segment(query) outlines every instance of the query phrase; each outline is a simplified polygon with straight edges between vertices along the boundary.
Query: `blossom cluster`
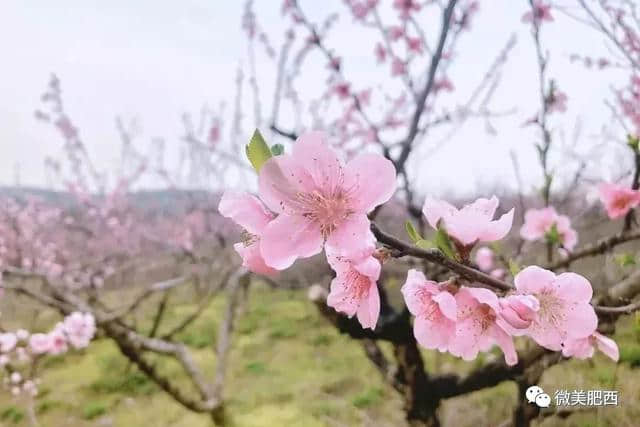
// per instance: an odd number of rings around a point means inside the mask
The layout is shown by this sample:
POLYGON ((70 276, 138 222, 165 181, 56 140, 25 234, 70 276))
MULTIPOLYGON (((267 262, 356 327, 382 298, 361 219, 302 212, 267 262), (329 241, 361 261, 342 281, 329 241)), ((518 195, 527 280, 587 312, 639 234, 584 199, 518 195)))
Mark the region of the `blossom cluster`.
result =
POLYGON ((96 331, 95 318, 89 313, 73 312, 58 323, 47 333, 31 333, 24 329, 19 329, 13 332, 0 333, 0 366, 6 371, 5 384, 14 396, 23 393, 33 396, 37 396, 37 378, 28 378, 34 374, 33 364, 41 357, 48 355, 56 356, 66 353, 70 347, 74 349, 82 349, 87 347, 94 336, 96 331))
MULTIPOLYGON (((396 182, 395 168, 390 161, 377 154, 364 154, 344 164, 328 146, 320 132, 302 135, 294 144, 292 154, 270 157, 259 169, 259 197, 244 193, 225 192, 219 205, 221 214, 232 219, 244 228, 243 241, 235 245, 247 269, 263 274, 271 274, 289 267, 298 259, 310 257, 324 250, 329 264, 335 273, 327 300, 328 305, 350 317, 355 315, 363 327, 375 329, 380 311, 380 299, 377 284, 385 254, 377 250, 367 214, 392 197, 396 182)), ((503 350, 507 364, 518 363, 513 337, 526 335, 545 348, 580 358, 592 356, 595 346, 614 359, 618 359, 618 350, 614 342, 596 332, 598 319, 591 303, 592 287, 587 279, 575 273, 557 274, 536 266, 529 266, 515 275, 513 289, 502 297, 479 283, 461 283, 456 277, 440 283, 428 279, 421 271, 411 269, 401 290, 407 307, 414 317, 414 334, 419 344, 470 360, 496 345, 503 350)), ((494 242, 504 238, 512 228, 514 209, 494 220, 499 201, 495 196, 489 199, 481 198, 459 209, 443 200, 427 198, 422 211, 430 226, 445 234, 459 262, 470 264, 469 256, 479 242, 494 242)), ((552 232, 563 248, 571 250, 578 238, 568 219, 550 207, 527 212, 521 236, 528 239, 540 238, 552 232)), ((493 265, 493 254, 487 247, 476 250, 479 267, 489 271, 493 265)), ((502 277, 503 270, 492 275, 502 277)))

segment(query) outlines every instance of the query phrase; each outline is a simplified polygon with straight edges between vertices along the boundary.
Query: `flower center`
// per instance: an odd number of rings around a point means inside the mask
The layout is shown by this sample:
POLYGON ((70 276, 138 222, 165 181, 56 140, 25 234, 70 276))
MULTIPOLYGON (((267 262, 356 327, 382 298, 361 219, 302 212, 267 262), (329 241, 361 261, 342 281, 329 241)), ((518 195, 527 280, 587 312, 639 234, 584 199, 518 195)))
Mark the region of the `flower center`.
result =
POLYGON ((302 216, 319 225, 324 240, 349 217, 354 212, 350 207, 350 197, 343 189, 337 189, 331 194, 326 194, 323 191, 315 190, 313 192, 301 193, 296 194, 297 202, 299 203, 302 216))
POLYGON ((371 283, 368 277, 359 273, 356 270, 352 269, 347 273, 346 281, 348 288, 347 294, 351 296, 351 298, 356 300, 360 300, 368 296, 369 290, 371 283))
POLYGON ((621 210, 626 209, 628 205, 632 200, 632 196, 625 194, 621 195, 620 195, 614 200, 613 205, 615 209, 621 210))
POLYGON ((555 327, 559 325, 563 317, 562 304, 561 300, 555 295, 548 292, 543 292, 535 296, 539 299, 539 307, 538 316, 555 327))

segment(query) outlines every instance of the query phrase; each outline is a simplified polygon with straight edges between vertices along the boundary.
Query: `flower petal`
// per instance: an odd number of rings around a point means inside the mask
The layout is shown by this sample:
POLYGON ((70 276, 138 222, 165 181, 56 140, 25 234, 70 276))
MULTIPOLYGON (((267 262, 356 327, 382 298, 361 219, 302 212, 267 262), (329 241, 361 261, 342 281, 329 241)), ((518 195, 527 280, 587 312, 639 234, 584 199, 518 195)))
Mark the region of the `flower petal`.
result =
POLYGON ((304 217, 281 214, 267 225, 261 237, 260 250, 263 257, 267 265, 280 270, 285 269, 292 265, 297 258, 304 258, 312 256, 318 253, 322 250, 323 240, 319 227, 315 224, 307 220, 304 217))
POLYGON ((446 291, 442 291, 435 295, 433 299, 438 305, 442 315, 455 322, 457 318, 457 304, 455 299, 453 295, 446 291))
POLYGON ((295 214, 297 205, 296 200, 297 195, 301 192, 313 191, 315 187, 312 177, 309 174, 293 157, 288 155, 280 155, 271 158, 265 162, 260 171, 259 176, 259 193, 260 197, 271 211, 278 213, 295 214))
POLYGON ((353 209, 359 212, 369 212, 375 207, 388 201, 394 193, 396 186, 396 173, 395 168, 389 160, 377 154, 363 154, 350 161, 346 166, 345 177, 345 188, 349 189, 350 193, 354 195, 353 205, 353 209))
POLYGON ((349 255, 360 252, 365 248, 369 247, 374 238, 370 230, 370 222, 365 214, 352 214, 329 235, 326 243, 330 250, 341 255, 349 255))
POLYGON ((230 218, 252 234, 259 235, 269 222, 273 219, 274 215, 269 212, 258 198, 248 193, 241 193, 226 191, 222 197, 219 204, 218 209, 221 215, 230 218))
POLYGON ((593 337, 597 346, 599 350, 616 362, 619 360, 619 350, 617 345, 614 340, 603 335, 597 332, 595 332, 593 337))
POLYGON ((344 173, 343 166, 335 151, 331 149, 325 139, 325 133, 317 131, 314 131, 303 134, 294 142, 292 155, 296 163, 305 170, 313 182, 316 189, 328 190, 330 191, 341 185, 344 177, 344 173))
POLYGON ((501 216, 498 220, 494 221, 490 221, 484 230, 480 234, 477 238, 481 241, 489 242, 499 240, 505 237, 510 231, 512 226, 514 213, 513 207, 509 212, 501 216))
POLYGON ((234 244, 234 248, 238 254, 243 258, 243 266, 255 273, 271 276, 277 273, 277 270, 267 265, 264 260, 261 254, 259 245, 257 242, 247 246, 242 242, 234 244))
POLYGON ((375 329, 379 315, 380 309, 380 301, 378 289, 375 281, 372 281, 367 297, 361 300, 357 312, 357 317, 363 328, 375 329))
POLYGON ((554 273, 537 266, 529 266, 520 271, 514 278, 514 283, 517 290, 526 294, 535 294, 547 289, 551 288, 556 277, 554 273))
POLYGON ((568 307, 565 313, 564 325, 564 330, 566 331, 568 338, 573 339, 587 337, 593 334, 596 330, 598 322, 598 318, 593 307, 589 304, 585 303, 578 303, 568 307))
POLYGON ((558 296, 568 301, 589 303, 593 295, 592 287, 589 281, 584 277, 578 274, 570 272, 566 272, 557 276, 555 280, 555 284, 558 288, 557 292, 558 296))
POLYGON ((427 197, 423 206, 422 212, 431 227, 435 229, 437 228, 438 221, 441 219, 446 220, 450 218, 458 212, 457 208, 445 201, 427 197))

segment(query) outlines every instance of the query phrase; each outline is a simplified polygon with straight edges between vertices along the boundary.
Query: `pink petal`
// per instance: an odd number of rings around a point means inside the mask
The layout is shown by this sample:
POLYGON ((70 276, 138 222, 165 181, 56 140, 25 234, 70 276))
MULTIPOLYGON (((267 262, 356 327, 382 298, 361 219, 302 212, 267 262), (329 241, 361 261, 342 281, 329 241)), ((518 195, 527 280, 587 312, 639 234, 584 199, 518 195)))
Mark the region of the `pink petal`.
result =
POLYGON ((591 342, 592 341, 591 337, 586 337, 588 338, 584 338, 573 340, 568 340, 563 343, 562 354, 566 357, 574 357, 580 359, 584 359, 592 357, 594 353, 594 348, 591 342))
POLYGON ((330 287, 330 292, 327 298, 327 305, 334 308, 337 311, 344 313, 350 317, 354 315, 357 312, 360 302, 352 296, 349 290, 349 286, 346 280, 346 276, 338 276, 332 280, 330 287))
POLYGON ((469 205, 465 206, 462 210, 472 210, 476 215, 481 217, 487 220, 487 221, 492 220, 496 210, 499 203, 498 199, 495 195, 490 198, 492 199, 480 198, 469 205))
POLYGON ((449 319, 453 321, 457 320, 457 304, 455 299, 453 295, 446 291, 442 291, 437 294, 433 297, 433 301, 437 303, 442 314, 449 319))
POLYGON ((277 270, 267 265, 264 260, 260 252, 259 244, 257 242, 247 246, 243 243, 238 243, 234 244, 234 248, 243 259, 243 266, 255 273, 271 276, 277 273, 277 270))
POLYGON ((360 301, 360 305, 357 311, 357 317, 363 328, 375 329, 379 315, 380 309, 380 302, 378 289, 376 283, 372 281, 367 297, 360 301))
POLYGON ((598 322, 597 316, 592 306, 586 303, 578 303, 567 308, 564 321, 561 327, 567 332, 567 336, 572 339, 587 337, 593 334, 596 330, 598 322))
POLYGON ((307 173, 311 178, 317 189, 328 190, 335 189, 341 184, 344 177, 343 167, 335 152, 331 149, 327 143, 323 132, 315 131, 303 134, 294 142, 292 155, 296 163, 300 165, 307 173))
POLYGON ((360 251, 370 245, 373 238, 370 228, 370 222, 366 215, 357 213, 351 215, 330 234, 326 243, 330 250, 342 255, 349 255, 360 251))
POLYGON ((452 217, 452 216, 459 211, 453 206, 447 202, 442 200, 427 198, 423 206, 422 212, 425 217, 432 228, 436 229, 438 222, 441 218, 445 220, 452 217))
POLYGON ((315 188, 313 180, 309 173, 291 156, 285 155, 271 157, 262 167, 259 174, 259 193, 260 197, 264 202, 273 212, 280 213, 285 213, 290 215, 298 213, 296 209, 297 205, 296 201, 297 193, 311 191, 315 188))
POLYGON ((363 154, 349 162, 346 167, 345 178, 345 188, 350 189, 354 196, 353 205, 353 209, 359 212, 369 212, 375 207, 388 201, 394 193, 396 186, 396 173, 395 168, 389 160, 377 154, 363 154))
POLYGON ((580 302, 589 303, 593 295, 592 287, 589 281, 584 277, 578 274, 570 272, 566 272, 557 276, 555 280, 555 284, 558 288, 557 295, 566 300, 574 302, 580 302))
POLYGON ((315 224, 307 220, 303 217, 286 215, 282 214, 268 224, 263 233, 260 246, 261 253, 267 265, 280 270, 288 268, 294 263, 297 258, 306 258, 314 255, 318 253, 322 250, 323 240, 319 227, 315 224))
POLYGON ((518 358, 512 337, 510 336, 503 330, 498 326, 494 325, 491 330, 491 334, 498 346, 502 349, 507 365, 512 366, 518 363, 518 358))
POLYGON ((414 335, 418 343, 422 346, 428 349, 433 349, 446 350, 451 337, 455 335, 455 323, 442 318, 443 320, 439 322, 432 322, 423 317, 416 317, 414 321, 414 335))
POLYGON ((479 236, 479 240, 482 241, 489 242, 499 240, 505 237, 509 232, 512 226, 514 213, 513 207, 509 212, 501 216, 498 220, 489 222, 489 223, 483 232, 479 236))
POLYGON ((407 307, 412 314, 416 316, 420 314, 424 309, 424 304, 419 295, 421 291, 426 290, 431 293, 435 293, 439 291, 436 282, 428 281, 422 272, 414 269, 410 269, 407 274, 407 278, 401 289, 401 294, 402 292, 407 307))
POLYGON ((269 212, 258 198, 247 193, 238 193, 226 191, 222 197, 218 207, 220 214, 233 220, 249 232, 253 234, 259 235, 271 219, 275 216, 269 212))
POLYGON ((541 268, 537 266, 529 266, 518 273, 514 278, 514 283, 517 290, 526 294, 536 294, 552 287, 556 276, 553 272, 541 268))
POLYGON ((489 305, 492 308, 497 312, 500 310, 498 296, 492 291, 488 289, 482 288, 473 288, 464 288, 466 292, 467 292, 480 303, 489 305))
POLYGON ((619 350, 617 345, 615 341, 595 331, 594 336, 595 342, 599 350, 616 362, 619 360, 619 350))
POLYGON ((377 281, 380 275, 381 267, 380 263, 375 257, 369 256, 362 261, 357 263, 352 267, 361 274, 371 278, 372 280, 377 281))

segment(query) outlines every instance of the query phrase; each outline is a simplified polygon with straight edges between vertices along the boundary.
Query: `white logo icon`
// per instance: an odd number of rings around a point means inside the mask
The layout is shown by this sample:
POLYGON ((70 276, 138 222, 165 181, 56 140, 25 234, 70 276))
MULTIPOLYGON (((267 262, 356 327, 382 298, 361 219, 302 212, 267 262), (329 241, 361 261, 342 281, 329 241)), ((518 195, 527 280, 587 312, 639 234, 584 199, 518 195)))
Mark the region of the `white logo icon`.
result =
POLYGON ((541 387, 533 385, 535 386, 531 386, 526 390, 525 395, 529 403, 534 403, 538 406, 542 408, 547 408, 550 406, 551 398, 548 394, 544 393, 544 391, 541 387))

